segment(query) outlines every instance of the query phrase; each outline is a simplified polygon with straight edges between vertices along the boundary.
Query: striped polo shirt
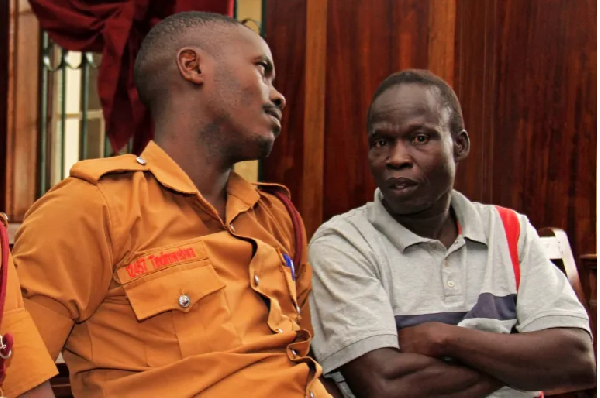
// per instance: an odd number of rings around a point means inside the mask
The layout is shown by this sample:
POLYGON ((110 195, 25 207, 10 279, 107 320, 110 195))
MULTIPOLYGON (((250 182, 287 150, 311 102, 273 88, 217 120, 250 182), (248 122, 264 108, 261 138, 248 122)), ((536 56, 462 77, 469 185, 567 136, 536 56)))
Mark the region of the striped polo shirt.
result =
MULTIPOLYGON (((460 227, 459 236, 448 249, 441 242, 416 235, 394 220, 383 206, 381 192, 376 189, 374 201, 330 220, 321 226, 310 241, 309 260, 313 267, 313 289, 311 299, 312 320, 314 329, 313 351, 326 373, 330 373, 352 360, 373 350, 386 347, 400 348, 396 329, 434 321, 497 333, 510 333, 514 328, 521 333, 559 327, 581 328, 589 332, 588 317, 565 276, 546 256, 536 231, 525 216, 519 214, 520 230, 518 249, 522 280, 518 292, 508 245, 502 220, 494 206, 471 202, 460 193, 453 190, 450 201, 460 227)), ((506 387, 494 393, 492 397, 535 397, 538 393, 517 391, 506 387)), ((353 396, 338 372, 332 375, 347 396, 353 396)))

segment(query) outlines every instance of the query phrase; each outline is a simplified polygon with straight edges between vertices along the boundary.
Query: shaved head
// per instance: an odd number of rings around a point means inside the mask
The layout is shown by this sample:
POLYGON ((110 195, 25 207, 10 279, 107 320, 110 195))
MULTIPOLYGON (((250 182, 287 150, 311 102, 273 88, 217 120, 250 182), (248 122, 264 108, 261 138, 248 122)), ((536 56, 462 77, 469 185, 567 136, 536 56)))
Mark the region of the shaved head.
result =
POLYGON ((161 145, 173 145, 175 151, 184 151, 187 146, 195 147, 195 154, 202 153, 205 159, 212 158, 216 162, 230 166, 239 161, 258 159, 268 155, 275 139, 281 129, 281 112, 285 104, 285 99, 273 86, 275 70, 271 51, 263 38, 251 29, 236 20, 223 15, 203 12, 185 12, 170 16, 155 26, 145 38, 136 59, 134 71, 135 83, 140 99, 150 110, 154 124, 154 139, 161 145))
POLYGON ((184 12, 169 16, 153 27, 144 39, 135 60, 134 73, 134 80, 141 102, 152 109, 158 99, 168 96, 169 72, 176 67, 174 61, 179 49, 188 46, 198 47, 209 53, 215 55, 223 46, 224 39, 228 36, 228 29, 236 28, 244 25, 232 18, 221 14, 202 12, 184 12))

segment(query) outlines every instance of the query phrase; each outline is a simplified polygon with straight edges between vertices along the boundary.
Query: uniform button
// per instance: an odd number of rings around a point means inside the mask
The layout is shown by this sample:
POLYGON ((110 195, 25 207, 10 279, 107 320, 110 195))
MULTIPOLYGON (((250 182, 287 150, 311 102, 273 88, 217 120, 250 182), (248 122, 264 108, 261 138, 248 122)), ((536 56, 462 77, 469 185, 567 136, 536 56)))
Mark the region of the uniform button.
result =
POLYGON ((296 306, 296 310, 299 315, 301 312, 301 308, 298 306, 296 306))
POLYGON ((256 286, 260 285, 259 284, 259 280, 260 281, 258 276, 255 273, 254 277, 254 281, 256 286))
POLYGON ((452 281, 448 281, 447 283, 448 287, 453 288, 455 285, 456 284, 452 281))
POLYGON ((145 165, 146 163, 146 162, 143 158, 139 157, 136 158, 137 163, 141 165, 145 165))
POLYGON ((181 294, 178 300, 180 307, 184 308, 188 308, 190 304, 190 299, 188 295, 183 294, 181 294))

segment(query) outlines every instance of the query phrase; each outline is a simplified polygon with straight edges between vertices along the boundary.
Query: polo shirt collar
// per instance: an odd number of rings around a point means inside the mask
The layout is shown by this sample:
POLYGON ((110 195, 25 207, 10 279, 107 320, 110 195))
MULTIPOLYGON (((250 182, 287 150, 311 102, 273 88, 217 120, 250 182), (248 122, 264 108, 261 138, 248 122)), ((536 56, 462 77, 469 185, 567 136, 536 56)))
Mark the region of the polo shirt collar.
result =
MULTIPOLYGON (((383 196, 378 187, 375 191, 374 200, 367 208, 367 216, 372 225, 378 230, 397 247, 403 252, 408 247, 421 243, 434 242, 434 240, 417 235, 403 226, 391 216, 382 203, 383 196)), ((482 243, 487 245, 487 240, 480 214, 472 203, 465 197, 456 191, 452 191, 451 196, 451 205, 456 215, 461 231, 462 236, 470 240, 482 243)))

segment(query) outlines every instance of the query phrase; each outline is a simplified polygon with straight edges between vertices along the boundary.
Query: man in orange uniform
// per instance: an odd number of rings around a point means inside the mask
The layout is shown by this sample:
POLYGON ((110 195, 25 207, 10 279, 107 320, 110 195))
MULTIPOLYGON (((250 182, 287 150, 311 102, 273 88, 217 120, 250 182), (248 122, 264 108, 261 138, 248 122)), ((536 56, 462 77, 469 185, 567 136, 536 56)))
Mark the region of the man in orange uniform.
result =
MULTIPOLYGON (((46 380, 55 375, 57 370, 45 347, 43 342, 28 312, 24 307, 24 302, 19 289, 19 283, 11 255, 8 252, 8 262, 1 265, 7 267, 7 273, 6 292, 2 322, 0 329, 0 335, 5 337, 7 333, 12 335, 14 343, 9 353, 2 351, 8 355, 6 373, 6 378, 0 396, 13 397, 19 396, 23 398, 41 398, 54 397, 50 385, 46 380), (10 366, 15 360, 25 365, 30 364, 36 364, 21 375, 16 374, 16 369, 10 366)), ((6 224, 5 214, 0 213, 0 223, 6 224)), ((3 258, 3 247, 0 246, 0 258, 3 258)))
MULTIPOLYGON (((191 12, 173 15, 155 26, 145 39, 136 60, 135 81, 141 99, 151 110, 155 124, 155 138, 138 157, 131 155, 80 162, 73 167, 69 176, 33 205, 17 235, 14 253, 26 304, 53 358, 62 351, 70 370, 73 392, 76 397, 281 397, 329 397, 319 378, 322 369, 308 356, 311 332, 308 296, 311 289, 311 271, 305 258, 298 264, 291 264, 295 251, 306 249, 294 245, 294 226, 283 202, 260 185, 252 185, 232 171, 234 163, 267 157, 278 134, 285 99, 273 86, 275 71, 270 50, 262 38, 233 19, 215 14, 191 12)), ((287 191, 284 187, 270 186, 269 190, 287 191)))

